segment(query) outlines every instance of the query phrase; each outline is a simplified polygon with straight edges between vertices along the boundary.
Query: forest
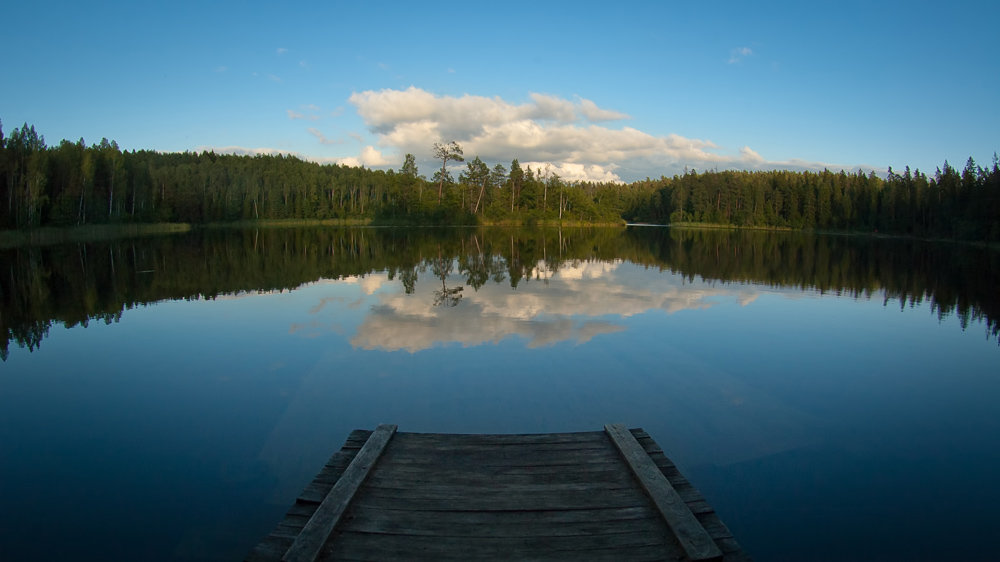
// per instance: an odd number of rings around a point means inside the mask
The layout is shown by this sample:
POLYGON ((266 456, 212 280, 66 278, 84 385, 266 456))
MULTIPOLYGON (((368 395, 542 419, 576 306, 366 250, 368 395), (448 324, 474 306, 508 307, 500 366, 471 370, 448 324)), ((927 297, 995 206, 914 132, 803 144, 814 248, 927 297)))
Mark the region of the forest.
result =
POLYGON ((42 135, 26 123, 5 136, 0 122, 0 230, 103 224, 172 222, 198 224, 279 219, 337 219, 378 224, 535 224, 540 222, 611 224, 625 221, 664 224, 695 223, 751 227, 880 233, 994 243, 1000 241, 1000 164, 995 154, 991 166, 981 167, 970 157, 961 172, 946 162, 931 175, 906 167, 902 174, 890 168, 886 176, 842 171, 688 171, 682 175, 624 183, 567 182, 554 174, 521 166, 516 159, 491 166, 477 157, 466 160, 458 143, 433 146, 442 165, 429 180, 418 172, 414 157, 408 154, 400 170, 380 170, 310 162, 288 155, 241 156, 208 152, 162 153, 144 150, 123 150, 107 138, 88 146, 82 138, 48 147, 42 135), (465 164, 456 179, 447 163, 465 164))

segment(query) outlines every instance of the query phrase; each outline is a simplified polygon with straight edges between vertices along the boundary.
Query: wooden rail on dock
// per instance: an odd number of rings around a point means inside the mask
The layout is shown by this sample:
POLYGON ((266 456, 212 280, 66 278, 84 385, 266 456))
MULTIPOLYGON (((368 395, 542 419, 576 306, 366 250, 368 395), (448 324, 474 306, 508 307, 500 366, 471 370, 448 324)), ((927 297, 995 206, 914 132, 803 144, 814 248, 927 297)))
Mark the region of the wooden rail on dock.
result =
POLYGON ((356 430, 291 507, 284 521, 251 552, 247 560, 383 560, 392 559, 459 560, 486 559, 661 560, 749 560, 705 499, 681 474, 647 433, 615 423, 601 432, 515 435, 429 434, 397 432, 395 425, 381 425, 374 431, 356 430))

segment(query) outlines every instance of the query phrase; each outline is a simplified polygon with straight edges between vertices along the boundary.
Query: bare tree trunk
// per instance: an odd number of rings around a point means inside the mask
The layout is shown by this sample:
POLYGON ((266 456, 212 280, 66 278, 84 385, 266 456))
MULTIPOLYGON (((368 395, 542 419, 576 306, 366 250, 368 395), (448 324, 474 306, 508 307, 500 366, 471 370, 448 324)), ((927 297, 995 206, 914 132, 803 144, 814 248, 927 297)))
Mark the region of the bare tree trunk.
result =
POLYGON ((81 186, 81 192, 79 201, 78 214, 78 224, 83 224, 85 221, 85 211, 84 202, 85 186, 81 186))
POLYGON ((438 199, 438 205, 440 205, 442 200, 443 184, 446 172, 446 166, 447 158, 445 158, 443 164, 441 171, 441 175, 439 180, 438 199))
POLYGON ((477 214, 479 206, 485 191, 486 181, 484 180, 481 185, 481 189, 478 197, 476 203, 475 207, 472 214, 477 214))

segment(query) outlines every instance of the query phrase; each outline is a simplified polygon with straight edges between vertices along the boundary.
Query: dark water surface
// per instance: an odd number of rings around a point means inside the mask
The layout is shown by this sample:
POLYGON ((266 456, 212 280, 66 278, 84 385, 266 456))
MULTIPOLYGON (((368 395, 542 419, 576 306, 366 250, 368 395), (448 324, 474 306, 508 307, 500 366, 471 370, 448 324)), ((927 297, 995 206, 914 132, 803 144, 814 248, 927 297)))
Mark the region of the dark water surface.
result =
POLYGON ((747 550, 759 560, 988 559, 995 556, 1000 456, 1000 257, 994 252, 958 245, 803 234, 652 229, 515 231, 496 229, 407 230, 369 229, 220 230, 108 242, 0 250, 0 559, 239 559, 267 532, 352 429, 396 422, 402 431, 507 433, 597 430, 610 421, 646 428, 710 501, 747 550))

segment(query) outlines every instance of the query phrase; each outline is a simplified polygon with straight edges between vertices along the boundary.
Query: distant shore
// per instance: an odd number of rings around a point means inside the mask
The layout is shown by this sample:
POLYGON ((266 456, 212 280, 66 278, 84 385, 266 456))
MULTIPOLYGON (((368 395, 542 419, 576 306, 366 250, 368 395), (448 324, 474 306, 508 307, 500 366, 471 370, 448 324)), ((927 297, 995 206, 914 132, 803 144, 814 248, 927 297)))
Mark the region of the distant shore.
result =
MULTIPOLYGON (((207 223, 202 225, 193 225, 189 223, 145 223, 109 224, 55 227, 43 227, 25 230, 0 230, 0 248, 88 242, 142 236, 183 233, 200 228, 271 228, 376 226, 381 227, 417 227, 422 226, 408 223, 393 224, 369 219, 262 219, 207 223)), ((477 225, 453 225, 471 227, 522 227, 526 228, 545 227, 640 227, 717 230, 744 230, 778 232, 798 232, 840 236, 857 236, 874 238, 956 243, 1000 250, 1000 245, 981 241, 958 240, 945 238, 934 238, 864 231, 813 230, 785 227, 686 222, 662 224, 646 223, 627 223, 623 221, 592 222, 567 220, 526 220, 485 221, 477 225)))

